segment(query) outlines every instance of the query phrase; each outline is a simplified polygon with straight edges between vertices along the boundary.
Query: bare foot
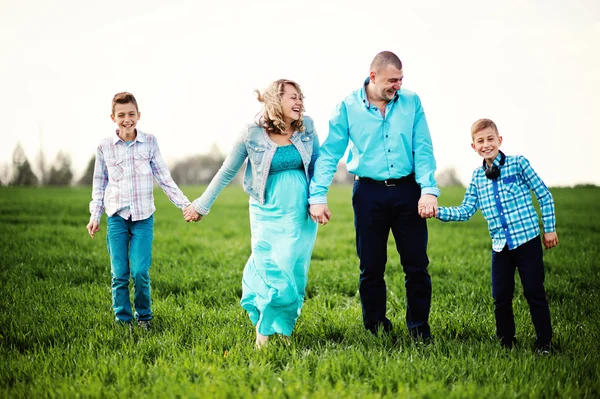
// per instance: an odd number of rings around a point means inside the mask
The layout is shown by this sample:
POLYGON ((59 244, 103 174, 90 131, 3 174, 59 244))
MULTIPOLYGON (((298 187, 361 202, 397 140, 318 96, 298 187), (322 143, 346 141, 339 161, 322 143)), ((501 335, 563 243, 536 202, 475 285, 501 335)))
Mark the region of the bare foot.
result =
POLYGON ((261 349, 263 347, 268 343, 269 337, 261 334, 257 331, 256 334, 256 340, 255 344, 257 349, 261 349))

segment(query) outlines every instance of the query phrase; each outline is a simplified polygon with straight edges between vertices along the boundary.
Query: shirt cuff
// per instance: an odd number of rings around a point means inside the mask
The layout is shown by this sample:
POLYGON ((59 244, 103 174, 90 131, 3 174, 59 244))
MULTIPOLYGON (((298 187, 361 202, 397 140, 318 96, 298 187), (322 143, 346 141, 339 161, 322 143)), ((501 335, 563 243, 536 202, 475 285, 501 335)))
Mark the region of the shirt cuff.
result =
POLYGON ((209 209, 208 209, 204 207, 199 204, 198 200, 194 200, 196 201, 192 202, 192 206, 193 206, 196 212, 203 216, 205 216, 209 213, 209 209))
POLYGON ((435 195, 433 196, 439 197, 441 193, 439 189, 435 187, 423 187, 421 190, 421 195, 428 194, 435 195))
POLYGON ((439 206, 438 209, 436 218, 442 221, 447 221, 448 219, 446 208, 444 207, 439 206))
POLYGON ((327 200, 326 196, 317 196, 313 197, 310 197, 308 201, 310 205, 323 204, 327 204, 327 200))

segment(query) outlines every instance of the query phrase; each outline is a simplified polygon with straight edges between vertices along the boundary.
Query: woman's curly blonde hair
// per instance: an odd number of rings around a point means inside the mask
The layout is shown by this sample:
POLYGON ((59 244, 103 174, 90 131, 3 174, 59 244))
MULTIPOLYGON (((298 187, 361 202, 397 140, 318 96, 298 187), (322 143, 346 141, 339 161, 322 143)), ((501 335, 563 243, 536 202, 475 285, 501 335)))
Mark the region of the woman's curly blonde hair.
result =
MULTIPOLYGON (((259 102, 263 103, 264 107, 257 121, 257 123, 267 130, 267 132, 275 134, 286 134, 287 127, 283 119, 283 113, 281 105, 281 100, 284 93, 284 88, 286 84, 292 85, 298 92, 302 100, 304 97, 301 88, 297 83, 291 80, 283 79, 279 79, 270 84, 263 94, 259 90, 255 90, 259 102)), ((299 119, 290 123, 293 130, 301 132, 305 130, 303 122, 303 117, 304 107, 302 106, 299 119)))

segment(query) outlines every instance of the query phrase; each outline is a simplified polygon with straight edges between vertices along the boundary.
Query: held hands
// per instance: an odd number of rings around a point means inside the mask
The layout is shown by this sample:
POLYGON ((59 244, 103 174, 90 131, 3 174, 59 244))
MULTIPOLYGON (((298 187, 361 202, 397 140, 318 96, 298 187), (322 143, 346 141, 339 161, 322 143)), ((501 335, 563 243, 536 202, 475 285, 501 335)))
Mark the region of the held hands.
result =
POLYGON ((423 218, 429 218, 437 216, 438 212, 438 208, 437 197, 431 194, 423 194, 418 202, 418 211, 419 215, 423 218))
POLYGON ((544 233, 543 238, 543 243, 546 249, 550 249, 557 245, 558 244, 558 240, 557 233, 555 232, 551 232, 549 233, 544 233))
POLYGON ((185 218, 186 222, 190 222, 192 221, 197 222, 202 219, 203 216, 197 212, 196 211, 192 205, 190 204, 183 212, 184 220, 185 218))
POLYGON ((96 221, 90 221, 86 227, 88 233, 93 240, 94 238, 94 234, 100 230, 99 223, 96 221))
POLYGON ((309 214, 312 220, 317 223, 324 225, 328 223, 331 218, 331 212, 326 204, 314 204, 309 206, 309 214))

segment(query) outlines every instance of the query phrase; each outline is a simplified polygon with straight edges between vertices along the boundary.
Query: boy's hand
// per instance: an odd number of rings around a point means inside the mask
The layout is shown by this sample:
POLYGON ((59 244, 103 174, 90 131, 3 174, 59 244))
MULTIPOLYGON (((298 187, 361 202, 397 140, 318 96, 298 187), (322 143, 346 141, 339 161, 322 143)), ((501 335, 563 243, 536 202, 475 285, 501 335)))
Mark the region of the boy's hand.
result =
POLYGON ((94 239, 94 234, 100 230, 100 229, 99 225, 97 221, 90 221, 86 227, 91 238, 94 239))
POLYGON ((437 216, 438 208, 437 197, 431 194, 423 194, 419 200, 418 205, 418 211, 419 215, 423 218, 429 218, 437 216))
POLYGON ((203 216, 197 212, 196 211, 192 205, 189 205, 189 206, 185 208, 184 213, 183 211, 184 219, 188 222, 192 221, 196 222, 202 219, 203 216))
POLYGON ((548 233, 544 233, 543 238, 543 243, 546 249, 550 249, 558 244, 558 240, 557 233, 555 232, 552 232, 548 233))

